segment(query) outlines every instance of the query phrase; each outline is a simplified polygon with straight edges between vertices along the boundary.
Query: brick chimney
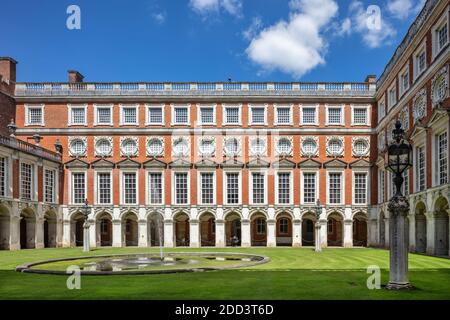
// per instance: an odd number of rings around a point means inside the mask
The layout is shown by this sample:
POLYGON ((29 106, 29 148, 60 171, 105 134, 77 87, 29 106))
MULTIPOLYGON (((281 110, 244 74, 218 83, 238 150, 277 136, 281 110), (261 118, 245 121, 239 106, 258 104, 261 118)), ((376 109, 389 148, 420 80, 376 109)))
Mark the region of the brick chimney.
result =
POLYGON ((83 82, 84 76, 82 74, 75 70, 69 70, 68 73, 68 79, 69 83, 76 83, 83 82))
POLYGON ((376 83, 376 75, 368 75, 365 80, 366 83, 376 83))
POLYGON ((1 80, 0 82, 5 82, 9 84, 11 82, 16 82, 16 69, 17 61, 9 57, 0 57, 0 76, 1 80))

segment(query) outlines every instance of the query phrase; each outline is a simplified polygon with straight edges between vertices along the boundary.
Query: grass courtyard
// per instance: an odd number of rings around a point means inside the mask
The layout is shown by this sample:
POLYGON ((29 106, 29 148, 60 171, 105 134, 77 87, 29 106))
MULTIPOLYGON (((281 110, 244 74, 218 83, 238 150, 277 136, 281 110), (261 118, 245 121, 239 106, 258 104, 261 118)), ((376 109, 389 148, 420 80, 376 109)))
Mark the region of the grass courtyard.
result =
MULTIPOLYGON (((392 292, 385 290, 369 290, 366 286, 367 279, 370 275, 366 273, 367 266, 376 265, 382 269, 382 286, 388 282, 389 251, 374 249, 351 249, 335 248, 326 249, 321 253, 316 253, 310 248, 240 248, 218 249, 212 248, 198 249, 180 248, 164 250, 168 252, 234 252, 258 254, 270 257, 271 261, 261 265, 232 270, 190 273, 124 276, 83 276, 81 280, 81 290, 68 290, 66 286, 67 276, 17 273, 15 267, 24 263, 56 258, 75 257, 84 255, 81 248, 24 250, 14 252, 0 251, 0 299, 282 299, 286 300, 297 299, 450 299, 450 259, 439 258, 413 254, 409 255, 410 280, 417 289, 406 292, 392 292)), ((158 252, 157 248, 148 249, 138 248, 103 248, 93 250, 89 255, 98 255, 158 252)))

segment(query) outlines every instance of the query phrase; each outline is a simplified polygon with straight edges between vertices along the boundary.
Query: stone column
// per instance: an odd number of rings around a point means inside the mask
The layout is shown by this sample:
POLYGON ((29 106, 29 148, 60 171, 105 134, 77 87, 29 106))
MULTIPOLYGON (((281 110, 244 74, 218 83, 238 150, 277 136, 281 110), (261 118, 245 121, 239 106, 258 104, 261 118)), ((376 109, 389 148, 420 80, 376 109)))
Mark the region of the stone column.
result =
POLYGON ((408 217, 409 221, 409 251, 411 252, 415 252, 416 250, 416 241, 415 232, 416 234, 415 227, 415 216, 414 214, 410 214, 408 217))
POLYGON ((190 229, 190 247, 197 248, 201 245, 199 243, 200 238, 199 221, 200 220, 192 219, 189 221, 190 229))
POLYGON ((347 248, 349 248, 353 247, 353 221, 348 219, 347 219, 343 221, 344 226, 343 233, 343 246, 347 248))
POLYGON ((44 219, 40 216, 36 218, 35 225, 35 248, 38 249, 43 248, 45 247, 44 242, 44 219))
POLYGON ((322 220, 321 218, 318 222, 320 226, 320 239, 322 247, 322 248, 326 248, 328 246, 328 242, 327 225, 327 220, 322 220))
POLYGON ((20 248, 20 217, 16 215, 13 215, 14 212, 12 210, 10 220, 10 250, 19 250, 20 248))
POLYGON ((436 240, 435 233, 435 218, 434 214, 427 214, 426 224, 427 222, 426 228, 427 232, 426 234, 427 240, 427 244, 426 253, 429 255, 434 255, 435 253, 435 238, 436 240))
POLYGON ((225 237, 225 221, 223 220, 216 220, 215 223, 215 229, 216 237, 215 246, 218 247, 224 247, 226 246, 225 237))
POLYGON ((63 247, 70 247, 71 245, 71 225, 70 220, 65 220, 67 219, 63 220, 63 247))
POLYGON ((141 247, 147 247, 148 245, 148 234, 147 221, 142 219, 138 221, 138 246, 141 247))
POLYGON ((390 218, 385 218, 385 222, 384 220, 385 226, 385 242, 384 246, 385 248, 389 248, 390 242, 390 218))
POLYGON ((374 247, 376 246, 378 242, 377 238, 378 232, 378 224, 376 219, 370 219, 368 222, 368 241, 367 246, 370 247, 374 247))
POLYGON ((267 220, 267 246, 270 247, 276 247, 276 220, 270 219, 271 220, 267 220))
POLYGON ((292 231, 293 239, 293 247, 301 247, 302 245, 302 220, 296 219, 294 219, 293 222, 293 233, 292 231))
POLYGON ((123 243, 122 238, 122 221, 118 219, 114 219, 112 222, 112 243, 113 247, 122 247, 123 243))
POLYGON ((164 222, 164 247, 170 248, 174 247, 174 224, 172 220, 170 219, 165 219, 164 222))
POLYGON ((90 243, 90 247, 94 248, 97 247, 97 240, 99 240, 97 236, 97 231, 99 228, 97 230, 98 225, 96 221, 92 219, 90 219, 89 222, 89 230, 90 236, 89 234, 90 243))
POLYGON ((243 219, 241 222, 241 238, 242 238, 241 242, 241 246, 244 247, 250 247, 251 245, 251 235, 250 220, 246 219, 243 219))

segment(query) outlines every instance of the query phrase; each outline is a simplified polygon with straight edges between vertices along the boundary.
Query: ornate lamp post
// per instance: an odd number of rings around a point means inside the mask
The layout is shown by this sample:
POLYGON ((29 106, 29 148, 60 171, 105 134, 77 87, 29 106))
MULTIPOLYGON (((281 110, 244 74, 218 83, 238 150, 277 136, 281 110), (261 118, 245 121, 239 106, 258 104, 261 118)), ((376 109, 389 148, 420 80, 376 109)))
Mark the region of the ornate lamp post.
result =
POLYGON ((321 246, 320 231, 321 225, 320 227, 320 222, 319 222, 322 209, 320 204, 320 200, 318 198, 317 200, 315 210, 316 217, 315 232, 315 252, 321 252, 322 250, 321 246))
POLYGON ((386 169, 394 175, 394 180, 396 192, 389 202, 388 207, 391 216, 389 228, 390 230, 390 279, 386 289, 410 289, 412 287, 408 279, 408 250, 407 246, 408 240, 408 233, 406 221, 409 210, 409 202, 407 198, 402 195, 401 188, 404 181, 403 174, 406 170, 412 166, 411 161, 411 145, 404 139, 404 131, 401 127, 400 121, 397 121, 393 133, 393 142, 388 146, 387 153, 387 162, 386 169))
POLYGON ((88 200, 86 198, 83 208, 84 221, 83 228, 83 252, 89 252, 90 250, 90 242, 89 231, 90 225, 88 219, 91 210, 88 204, 88 200))

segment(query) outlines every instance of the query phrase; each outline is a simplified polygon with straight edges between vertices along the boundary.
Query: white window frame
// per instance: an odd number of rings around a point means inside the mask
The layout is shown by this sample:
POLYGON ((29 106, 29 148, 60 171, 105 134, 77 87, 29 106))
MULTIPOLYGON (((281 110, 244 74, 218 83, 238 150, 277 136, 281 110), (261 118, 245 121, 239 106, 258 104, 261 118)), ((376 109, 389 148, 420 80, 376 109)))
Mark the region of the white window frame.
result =
POLYGON ((74 104, 69 104, 67 105, 68 113, 68 126, 87 126, 87 104, 78 105, 74 104), (84 122, 82 123, 74 123, 73 120, 73 112, 72 114, 73 109, 84 109, 84 122))
POLYGON ((224 169, 223 172, 223 194, 224 200, 223 198, 223 203, 227 205, 241 205, 242 203, 242 171, 238 171, 233 169, 224 169), (239 189, 238 196, 238 203, 228 203, 228 193, 227 182, 227 178, 226 174, 227 174, 230 173, 238 174, 238 185, 239 189))
POLYGON ((38 165, 34 159, 30 157, 31 158, 26 158, 20 159, 19 164, 19 198, 23 201, 28 201, 22 199, 22 187, 21 183, 22 179, 22 172, 21 167, 23 162, 24 163, 30 165, 31 165, 32 171, 32 177, 30 195, 30 201, 37 201, 38 197, 38 165))
POLYGON ((446 48, 450 42, 450 37, 449 30, 450 32, 449 23, 449 9, 447 6, 447 8, 444 12, 444 14, 440 17, 438 21, 433 27, 431 31, 432 35, 432 59, 434 60, 444 48, 446 48), (436 31, 441 28, 444 24, 447 24, 447 41, 444 45, 443 47, 439 48, 439 40, 436 36, 436 31))
POLYGON ((386 171, 382 169, 379 168, 378 173, 378 191, 379 189, 378 196, 378 203, 382 203, 386 202, 386 197, 385 193, 386 189, 386 171), (383 181, 381 181, 381 177, 383 177, 383 181), (381 182, 383 182, 383 186, 381 186, 381 182), (382 191, 384 192, 381 192, 382 191))
POLYGON ((320 188, 319 183, 320 181, 319 176, 319 172, 321 172, 317 169, 312 169, 304 168, 306 169, 301 169, 301 173, 300 180, 301 184, 300 193, 300 203, 303 205, 315 205, 317 200, 319 197, 319 192, 320 188), (313 203, 305 202, 304 199, 304 193, 305 189, 304 184, 304 173, 316 174, 315 175, 315 198, 316 198, 313 203))
POLYGON ((224 104, 222 105, 223 111, 223 125, 228 126, 238 126, 242 125, 242 104, 224 104), (238 108, 238 116, 239 120, 238 123, 228 123, 227 120, 227 109, 229 108, 238 108))
POLYGON ((357 169, 359 170, 356 170, 352 171, 352 204, 355 205, 368 205, 370 201, 370 179, 369 170, 357 169), (356 203, 355 184, 356 180, 355 179, 355 175, 357 174, 365 174, 366 176, 366 202, 364 203, 356 203))
POLYGON ((394 80, 392 84, 389 87, 387 91, 388 97, 388 113, 396 104, 397 106, 397 95, 396 80, 394 80), (391 100, 391 92, 394 91, 394 101, 391 100))
POLYGON ((191 195, 191 190, 190 181, 191 183, 190 176, 190 171, 187 169, 182 169, 174 168, 171 173, 172 177, 172 190, 171 194, 172 200, 171 202, 176 206, 188 206, 191 204, 191 200, 190 193, 191 195), (176 203, 176 187, 175 174, 178 173, 186 173, 187 175, 187 203, 185 204, 180 204, 176 203))
POLYGON ((424 168, 425 172, 424 177, 424 183, 425 189, 421 191, 423 192, 427 187, 427 176, 426 172, 427 164, 427 158, 426 153, 427 155, 427 149, 425 143, 422 141, 419 143, 416 142, 414 149, 413 156, 413 168, 415 169, 413 174, 414 180, 414 191, 417 192, 421 192, 419 189, 419 176, 418 172, 419 168, 419 162, 417 149, 419 148, 423 148, 424 152, 424 168))
POLYGON ((146 195, 145 199, 146 203, 146 205, 154 205, 156 206, 165 204, 165 174, 164 170, 158 169, 154 168, 156 169, 146 169, 145 172, 145 177, 146 195), (161 203, 157 204, 158 203, 151 203, 149 190, 150 184, 149 186, 150 181, 149 176, 151 174, 161 174, 161 190, 162 194, 161 203))
POLYGON ((399 89, 399 98, 400 98, 408 91, 410 87, 410 83, 411 77, 409 70, 409 63, 407 63, 407 64, 398 75, 399 89), (407 87, 405 88, 403 88, 403 79, 402 79, 405 74, 408 74, 408 78, 407 87))
POLYGON ((282 125, 288 126, 293 125, 293 104, 286 105, 280 104, 274 104, 274 123, 275 125, 284 126, 282 125), (289 109, 289 122, 287 123, 280 123, 278 117, 278 111, 279 107, 281 109, 289 109))
POLYGON ((165 104, 146 104, 145 107, 145 125, 148 126, 153 126, 164 125, 165 121, 165 104), (150 122, 150 117, 149 115, 150 109, 161 109, 162 111, 162 122, 158 123, 154 123, 150 122))
POLYGON ((73 178, 73 174, 76 173, 82 173, 84 174, 84 178, 85 184, 84 189, 85 198, 89 197, 88 196, 88 188, 87 173, 86 169, 70 169, 70 171, 68 171, 69 177, 69 186, 70 204, 73 205, 83 205, 83 203, 75 203, 74 199, 74 195, 73 191, 74 189, 73 182, 74 184, 73 178))
POLYGON ((113 124, 113 105, 111 104, 101 105, 103 104, 94 104, 94 126, 112 126, 113 124), (110 110, 110 122, 108 123, 99 123, 98 120, 98 109, 107 109, 109 108, 110 110))
POLYGON ((108 169, 98 169, 100 170, 95 170, 94 179, 94 183, 95 203, 97 205, 112 205, 114 201, 113 197, 114 197, 113 189, 114 189, 113 177, 113 173, 112 170, 108 169), (100 201, 99 174, 110 174, 110 202, 108 203, 101 203, 100 201))
MULTIPOLYGON (((450 149, 449 140, 449 135, 450 131, 448 128, 448 120, 443 117, 436 125, 432 127, 433 134, 432 139, 431 149, 432 153, 432 173, 433 171, 432 180, 432 187, 441 185, 440 182, 440 177, 439 156, 438 157, 439 150, 438 141, 438 136, 447 132, 447 149, 450 149)), ((450 160, 447 152, 447 178, 450 183, 449 175, 450 171, 449 170, 450 160)), ((425 167, 426 169, 426 162, 425 167)), ((426 152, 426 147, 425 150, 426 152)))
POLYGON ((326 175, 327 186, 326 195, 327 200, 326 201, 327 205, 335 206, 340 205, 344 205, 345 203, 345 170, 343 169, 333 169, 331 170, 327 170, 326 175), (330 203, 330 174, 341 174, 341 189, 340 191, 341 195, 341 199, 340 203, 330 203))
POLYGON ((124 170, 120 170, 120 175, 119 173, 120 181, 120 204, 124 206, 129 206, 138 205, 139 203, 139 175, 139 170, 137 169, 122 169, 124 170), (136 177, 136 202, 134 203, 125 203, 125 198, 124 177, 124 173, 135 173, 136 177))
POLYGON ((268 201, 268 183, 267 185, 268 177, 268 171, 265 169, 256 169, 252 170, 248 170, 249 178, 249 204, 252 205, 260 206, 267 205, 268 201), (264 175, 264 199, 263 203, 257 203, 255 204, 253 200, 253 181, 252 177, 253 173, 259 173, 263 175, 264 175))
POLYGON ((342 105, 337 105, 327 104, 325 105, 326 113, 326 125, 335 126, 343 126, 345 121, 344 106, 342 105), (329 120, 329 109, 336 109, 339 108, 341 109, 341 122, 339 123, 330 123, 329 120))
POLYGON ((385 118, 386 114, 386 100, 385 95, 384 93, 380 100, 378 100, 377 104, 378 122, 379 123, 385 118), (381 108, 381 105, 383 105, 383 108, 381 108), (382 109, 382 115, 380 112, 382 109))
POLYGON ((319 123, 319 104, 313 104, 309 105, 308 104, 304 105, 299 105, 300 113, 300 125, 306 125, 317 126, 319 123), (306 108, 315 108, 315 122, 313 123, 305 123, 303 120, 303 109, 306 108))
POLYGON ((354 126, 366 126, 370 125, 370 106, 368 105, 351 105, 351 125, 354 126), (366 122, 364 123, 355 123, 354 114, 354 110, 356 109, 365 109, 366 111, 366 122))
POLYGON ((198 105, 197 106, 197 123, 200 125, 215 125, 216 123, 216 109, 217 105, 215 104, 200 104, 198 105), (202 109, 210 109, 212 108, 213 110, 213 122, 209 122, 205 123, 202 122, 202 118, 201 113, 202 115, 202 109))
POLYGON ((280 205, 292 205, 293 203, 293 175, 294 171, 292 170, 276 170, 275 173, 275 204, 280 205), (289 177, 289 203, 280 203, 279 200, 279 176, 280 172, 282 175, 283 173, 291 175, 289 177))
POLYGON ((49 171, 53 171, 54 173, 54 180, 55 178, 54 185, 53 196, 53 200, 52 204, 57 204, 59 201, 58 194, 59 186, 59 182, 58 169, 53 167, 43 165, 43 184, 42 188, 43 192, 43 202, 46 202, 46 195, 45 176, 46 170, 49 171))
POLYGON ((6 198, 11 198, 13 193, 13 187, 12 182, 13 184, 12 178, 13 174, 12 173, 12 162, 11 155, 2 153, 0 151, 0 157, 4 158, 5 160, 5 186, 4 184, 5 195, 1 197, 6 198))
POLYGON ((123 126, 138 126, 139 124, 139 109, 140 109, 138 104, 120 104, 120 125, 123 126), (132 123, 128 123, 124 122, 124 109, 126 108, 135 108, 136 110, 136 122, 132 123))
POLYGON ((216 205, 217 201, 217 194, 216 196, 217 190, 217 182, 215 169, 202 169, 197 171, 197 182, 198 180, 197 187, 197 194, 198 204, 207 206, 210 205, 216 205), (213 174, 213 202, 211 203, 203 203, 202 198, 202 189, 201 174, 202 174, 205 173, 213 174))
POLYGON ((423 42, 414 53, 413 56, 413 63, 414 81, 415 81, 424 73, 427 68, 427 53, 426 40, 423 41, 423 42), (422 53, 423 51, 425 54, 425 65, 424 69, 419 72, 418 67, 418 61, 417 56, 422 53))
POLYGON ((249 104, 248 107, 249 112, 248 123, 249 125, 262 126, 267 126, 267 110, 268 104, 249 104), (253 108, 262 109, 264 109, 264 122, 262 123, 254 123, 253 120, 253 108))
POLYGON ((25 126, 45 126, 45 105, 43 104, 25 104, 25 126), (32 109, 38 109, 40 108, 41 110, 41 115, 42 113, 41 119, 41 123, 30 123, 29 120, 29 110, 32 109))
POLYGON ((191 104, 171 104, 171 125, 176 126, 186 126, 190 125, 191 118, 190 116, 191 108, 191 104), (175 111, 176 108, 186 108, 187 110, 187 122, 181 123, 176 122, 175 111))

